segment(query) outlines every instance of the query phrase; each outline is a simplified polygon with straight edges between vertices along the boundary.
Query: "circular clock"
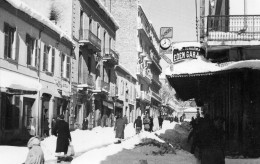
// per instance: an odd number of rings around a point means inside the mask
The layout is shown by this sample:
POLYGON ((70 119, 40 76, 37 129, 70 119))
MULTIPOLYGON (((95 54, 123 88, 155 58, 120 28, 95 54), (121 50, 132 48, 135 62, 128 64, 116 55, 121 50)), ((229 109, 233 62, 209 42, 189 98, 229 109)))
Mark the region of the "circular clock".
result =
POLYGON ((171 43, 171 42, 168 38, 165 38, 161 39, 160 43, 160 47, 164 50, 168 49, 170 47, 171 43))

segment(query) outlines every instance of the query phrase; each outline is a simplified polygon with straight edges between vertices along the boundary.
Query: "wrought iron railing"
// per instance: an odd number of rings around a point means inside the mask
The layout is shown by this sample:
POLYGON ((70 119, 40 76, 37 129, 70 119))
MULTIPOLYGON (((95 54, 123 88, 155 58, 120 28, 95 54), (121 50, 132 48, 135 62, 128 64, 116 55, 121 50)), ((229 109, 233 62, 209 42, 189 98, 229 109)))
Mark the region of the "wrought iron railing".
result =
POLYGON ((108 48, 104 50, 105 53, 103 59, 106 60, 115 60, 113 61, 118 62, 119 58, 119 54, 114 50, 110 48, 108 48))
POLYGON ((95 86, 95 82, 93 76, 89 74, 86 74, 83 79, 83 83, 88 85, 89 86, 94 88, 95 86))
POLYGON ((80 41, 85 40, 89 41, 92 44, 100 49, 101 47, 101 40, 94 34, 89 30, 87 29, 80 29, 79 32, 79 39, 80 41))
POLYGON ((206 32, 207 40, 212 41, 230 41, 243 40, 241 41, 259 40, 260 38, 260 15, 224 15, 222 16, 208 16, 207 19, 207 30, 206 32))

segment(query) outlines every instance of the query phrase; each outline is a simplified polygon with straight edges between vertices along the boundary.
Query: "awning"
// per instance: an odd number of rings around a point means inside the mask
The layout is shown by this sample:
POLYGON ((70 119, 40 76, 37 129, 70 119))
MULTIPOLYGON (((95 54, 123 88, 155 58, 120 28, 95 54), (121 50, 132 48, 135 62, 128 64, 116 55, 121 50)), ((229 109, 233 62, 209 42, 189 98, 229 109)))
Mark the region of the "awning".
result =
POLYGON ((103 105, 109 108, 110 109, 114 109, 113 103, 107 102, 108 101, 103 101, 103 105))
POLYGON ((191 59, 175 64, 172 71, 168 68, 165 73, 168 80, 171 86, 176 90, 177 96, 183 100, 188 100, 192 98, 198 98, 203 94, 205 87, 210 87, 210 80, 211 82, 229 72, 234 72, 239 71, 245 69, 253 69, 260 70, 260 60, 249 60, 229 62, 219 64, 211 62, 207 60, 202 56, 198 56, 197 59, 191 59))
POLYGON ((1 91, 7 92, 11 94, 36 94, 42 87, 42 86, 37 79, 24 75, 6 70, 1 69, 0 72, 0 85, 1 91))
POLYGON ((173 65, 173 71, 169 68, 166 69, 165 74, 172 77, 185 77, 194 76, 211 75, 217 73, 225 72, 230 70, 246 68, 253 69, 259 69, 260 71, 260 60, 248 60, 238 61, 228 62, 217 64, 219 63, 213 63, 206 59, 202 56, 198 56, 197 59, 190 59, 173 65))

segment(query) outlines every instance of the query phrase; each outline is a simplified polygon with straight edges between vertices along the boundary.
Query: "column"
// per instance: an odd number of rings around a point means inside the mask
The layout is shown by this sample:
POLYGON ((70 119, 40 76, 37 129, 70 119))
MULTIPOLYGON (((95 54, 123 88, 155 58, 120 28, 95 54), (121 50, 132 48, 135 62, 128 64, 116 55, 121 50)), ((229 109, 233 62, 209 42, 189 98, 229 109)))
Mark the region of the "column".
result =
POLYGON ((89 123, 91 129, 95 127, 96 122, 95 121, 95 98, 93 95, 92 100, 92 108, 91 121, 90 119, 89 123))
POLYGON ((54 115, 54 104, 55 100, 54 96, 52 96, 49 102, 49 126, 50 130, 49 133, 51 136, 52 132, 51 134, 52 130, 53 127, 51 126, 52 120, 54 117, 53 113, 54 115))
POLYGON ((2 142, 2 133, 3 135, 2 130, 2 120, 3 122, 2 117, 2 106, 1 105, 2 101, 2 97, 1 86, 0 88, 0 145, 2 142))

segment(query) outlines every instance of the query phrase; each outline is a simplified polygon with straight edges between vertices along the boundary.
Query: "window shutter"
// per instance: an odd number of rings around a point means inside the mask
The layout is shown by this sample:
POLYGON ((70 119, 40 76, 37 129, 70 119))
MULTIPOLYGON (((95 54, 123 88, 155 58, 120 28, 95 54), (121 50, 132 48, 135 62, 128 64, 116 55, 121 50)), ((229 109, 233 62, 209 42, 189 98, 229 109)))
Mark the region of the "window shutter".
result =
POLYGON ((66 77, 69 78, 70 76, 70 58, 71 57, 67 56, 67 63, 66 67, 67 65, 66 72, 66 77))
POLYGON ((16 28, 16 35, 15 40, 16 38, 15 43, 16 41, 16 45, 15 48, 16 46, 15 53, 15 59, 18 63, 19 59, 19 52, 20 40, 18 31, 16 28))
POLYGON ((46 55, 47 47, 44 43, 43 59, 43 71, 47 70, 46 69, 46 55))
POLYGON ((4 27, 5 40, 4 45, 5 43, 4 48, 4 58, 7 58, 8 54, 9 44, 9 34, 8 30, 9 28, 8 23, 7 25, 5 22, 4 27))
POLYGON ((27 51, 27 64, 30 65, 31 65, 31 39, 29 35, 27 34, 26 33, 26 37, 27 51))
POLYGON ((51 68, 51 72, 54 73, 55 63, 55 48, 52 48, 52 59, 51 68))
POLYGON ((34 47, 35 59, 35 67, 39 68, 38 67, 38 50, 39 52, 38 44, 38 40, 34 39, 33 38, 34 45, 33 43, 34 47))
POLYGON ((63 53, 61 52, 60 51, 61 55, 60 54, 61 58, 61 77, 63 77, 64 73, 63 74, 64 70, 64 63, 65 57, 63 53))

